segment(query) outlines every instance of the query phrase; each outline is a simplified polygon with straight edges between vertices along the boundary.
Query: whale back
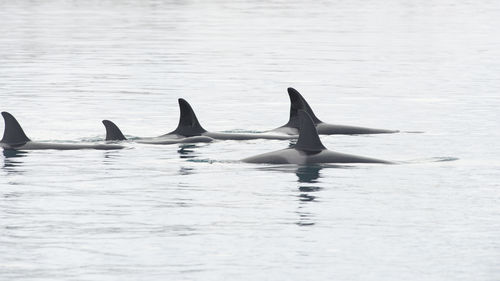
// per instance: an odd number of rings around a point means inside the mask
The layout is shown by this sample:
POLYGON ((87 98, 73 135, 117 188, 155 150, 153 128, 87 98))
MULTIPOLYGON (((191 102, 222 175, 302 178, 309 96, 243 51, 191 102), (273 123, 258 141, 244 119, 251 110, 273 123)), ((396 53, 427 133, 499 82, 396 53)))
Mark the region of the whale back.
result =
POLYGON ((293 148, 297 150, 300 150, 308 152, 319 152, 326 149, 326 148, 322 143, 320 139, 312 119, 309 115, 305 110, 299 110, 298 113, 300 127, 299 125, 299 137, 297 142, 293 148))
POLYGON ((106 136, 105 140, 108 141, 117 141, 126 140, 126 138, 116 124, 111 121, 107 120, 103 120, 102 122, 105 127, 106 131, 106 136))
POLYGON ((207 132, 200 124, 192 108, 188 102, 181 98, 178 99, 180 110, 180 115, 178 127, 173 131, 168 134, 176 134, 181 135, 186 137, 197 136, 201 135, 201 134, 207 132))
POLYGON ((3 137, 0 142, 11 145, 23 145, 31 140, 27 137, 22 128, 14 116, 7 112, 1 112, 4 119, 5 125, 3 137))

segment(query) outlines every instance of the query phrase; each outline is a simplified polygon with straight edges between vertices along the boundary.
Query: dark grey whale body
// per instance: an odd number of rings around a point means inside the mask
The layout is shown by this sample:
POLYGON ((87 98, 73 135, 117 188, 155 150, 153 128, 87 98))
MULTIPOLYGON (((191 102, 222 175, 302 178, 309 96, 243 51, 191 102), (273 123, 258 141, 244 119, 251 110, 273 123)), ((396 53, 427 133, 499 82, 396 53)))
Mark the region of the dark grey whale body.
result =
POLYGON ((38 142, 31 141, 26 135, 17 120, 9 112, 1 112, 5 123, 4 134, 2 140, 0 140, 0 148, 11 150, 40 150, 44 149, 67 150, 90 149, 105 150, 120 149, 124 148, 123 146, 110 144, 66 144, 38 142))
POLYGON ((183 98, 178 99, 180 110, 180 117, 178 127, 173 131, 163 136, 170 136, 174 135, 182 137, 204 136, 221 140, 241 140, 264 139, 286 140, 295 138, 297 138, 289 135, 260 133, 228 133, 210 132, 204 129, 200 124, 190 104, 183 98))
POLYGON ((299 128, 300 131, 298 141, 293 147, 272 152, 266 153, 243 159, 242 162, 253 163, 286 164, 301 164, 324 163, 376 163, 391 164, 392 162, 383 160, 359 156, 335 152, 325 148, 320 139, 311 117, 303 110, 298 110, 299 128))
MULTIPOLYGON (((213 140, 212 138, 205 136, 192 136, 188 137, 177 135, 165 135, 163 136, 147 138, 142 138, 134 139, 134 141, 138 143, 149 144, 167 144, 190 143, 203 143, 212 142, 213 140)), ((107 120, 102 121, 106 129, 106 141, 122 141, 127 139, 123 134, 116 124, 111 121, 107 120)))
POLYGON ((306 111, 314 123, 316 127, 318 134, 330 135, 333 134, 345 134, 349 135, 362 134, 373 134, 396 133, 400 131, 393 130, 378 129, 344 125, 330 124, 324 122, 317 118, 313 111, 307 102, 299 92, 293 88, 287 88, 291 103, 290 110, 290 117, 288 123, 282 126, 272 130, 269 132, 279 132, 292 135, 298 134, 299 122, 298 111, 302 109, 306 111))

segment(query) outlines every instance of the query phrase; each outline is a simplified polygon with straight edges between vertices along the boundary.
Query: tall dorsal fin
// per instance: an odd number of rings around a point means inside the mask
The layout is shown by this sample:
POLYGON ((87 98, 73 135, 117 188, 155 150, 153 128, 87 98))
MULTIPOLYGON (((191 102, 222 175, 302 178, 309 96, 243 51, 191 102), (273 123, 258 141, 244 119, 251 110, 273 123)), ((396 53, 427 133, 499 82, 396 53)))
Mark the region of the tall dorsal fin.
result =
POLYGON ((301 95, 294 89, 292 88, 288 88, 288 90, 290 101, 290 117, 288 123, 283 126, 284 127, 289 127, 296 128, 298 129, 300 125, 299 120, 298 114, 298 110, 303 109, 304 109, 304 105, 302 101, 301 95))
POLYGON ((107 120, 103 120, 102 123, 104 124, 106 131, 106 136, 105 140, 108 141, 115 141, 126 140, 126 138, 116 124, 115 124, 111 121, 107 120))
POLYGON ((1 112, 4 119, 5 125, 3 138, 0 142, 5 143, 11 145, 22 145, 31 140, 27 137, 22 128, 14 116, 7 112, 1 112))
POLYGON ((180 109, 180 117, 178 127, 173 131, 168 134, 176 134, 188 137, 194 136, 198 136, 207 131, 202 127, 198 121, 196 116, 192 108, 189 103, 185 100, 179 97, 178 101, 180 109))
POLYGON ((322 123, 322 121, 317 118, 311 108, 303 97, 298 91, 291 87, 287 88, 291 103, 290 110, 290 118, 288 123, 283 126, 288 127, 299 128, 299 123, 298 111, 301 109, 305 110, 309 115, 315 124, 322 123))
POLYGON ((322 150, 326 149, 322 143, 320 139, 315 126, 312 119, 307 112, 303 110, 299 110, 298 113, 300 126, 299 131, 299 137, 297 142, 294 148, 300 150, 311 152, 318 152, 322 150))

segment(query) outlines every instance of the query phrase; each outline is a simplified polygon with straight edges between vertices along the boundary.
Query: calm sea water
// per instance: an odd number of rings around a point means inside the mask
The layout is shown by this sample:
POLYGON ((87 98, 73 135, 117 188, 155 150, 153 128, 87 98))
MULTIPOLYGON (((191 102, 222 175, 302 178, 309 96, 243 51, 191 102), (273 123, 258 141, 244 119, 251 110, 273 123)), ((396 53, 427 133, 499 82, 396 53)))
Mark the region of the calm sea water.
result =
POLYGON ((289 105, 286 89, 289 85, 301 91, 321 119, 333 123, 403 130, 400 134, 365 136, 322 136, 322 141, 333 150, 406 163, 400 165, 298 166, 249 165, 236 160, 289 146, 287 141, 225 141, 191 146, 127 144, 127 149, 119 151, 36 151, 2 156, 0 163, 0 280, 500 280, 500 134, 499 130, 500 86, 500 3, 496 1, 439 0, 435 1, 392 0, 388 1, 56 1, 0 1, 0 110, 14 113, 31 139, 43 141, 97 141, 105 137, 101 119, 114 120, 128 136, 155 136, 174 130, 178 117, 177 98, 183 97, 192 103, 203 126, 212 131, 266 131, 287 122, 289 105))

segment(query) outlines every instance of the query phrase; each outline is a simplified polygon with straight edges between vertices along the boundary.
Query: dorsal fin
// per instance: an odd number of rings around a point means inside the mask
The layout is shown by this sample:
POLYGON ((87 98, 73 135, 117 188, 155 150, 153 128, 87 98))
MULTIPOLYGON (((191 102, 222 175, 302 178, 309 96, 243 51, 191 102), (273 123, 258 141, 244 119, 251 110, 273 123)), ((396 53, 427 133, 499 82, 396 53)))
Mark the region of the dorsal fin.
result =
POLYGON ((299 131, 299 137, 297 142, 294 148, 300 150, 311 152, 318 152, 322 150, 326 149, 322 143, 320 139, 315 126, 311 118, 307 112, 303 110, 299 110, 298 113, 300 126, 299 131))
POLYGON ((288 123, 283 127, 288 127, 299 128, 299 123, 298 111, 301 109, 305 110, 309 115, 315 124, 322 123, 322 121, 317 118, 311 108, 303 97, 298 91, 291 87, 287 89, 289 95, 291 104, 290 109, 290 118, 288 123))
POLYGON ((22 145, 31 140, 27 137, 22 128, 14 116, 7 112, 1 112, 4 119, 5 125, 3 138, 0 142, 5 143, 11 145, 22 145))
POLYGON ((176 134, 188 137, 194 136, 198 136, 207 131, 202 127, 198 121, 196 116, 192 108, 189 103, 185 100, 179 97, 178 101, 180 109, 180 117, 178 127, 173 131, 168 134, 176 134))
POLYGON ((106 131, 106 136, 105 140, 108 141, 115 141, 126 140, 126 138, 116 124, 115 124, 111 121, 107 120, 103 120, 102 123, 104 124, 106 131))
POLYGON ((289 127, 296 128, 298 129, 300 125, 299 120, 298 114, 298 110, 303 109, 304 109, 304 107, 301 96, 296 90, 292 88, 288 88, 288 90, 290 101, 290 117, 288 123, 283 126, 284 127, 289 127))

